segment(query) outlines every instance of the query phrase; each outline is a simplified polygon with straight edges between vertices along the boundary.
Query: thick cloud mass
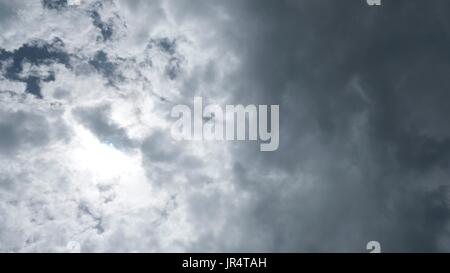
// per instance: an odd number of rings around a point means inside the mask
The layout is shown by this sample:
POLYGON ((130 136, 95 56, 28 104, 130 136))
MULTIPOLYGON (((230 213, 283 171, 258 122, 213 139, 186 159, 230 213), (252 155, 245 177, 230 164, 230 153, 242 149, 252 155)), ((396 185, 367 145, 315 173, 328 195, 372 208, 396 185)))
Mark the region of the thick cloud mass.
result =
POLYGON ((450 251, 450 172, 449 80, 450 4, 447 0, 383 0, 381 8, 368 6, 365 0, 203 1, 84 0, 80 6, 70 6, 67 1, 0 1, 0 251, 25 252, 65 252, 68 242, 78 242, 83 252, 225 251, 364 252, 368 241, 380 241, 383 251, 430 252, 450 251), (192 105, 194 96, 202 96, 206 104, 280 104, 280 149, 274 152, 262 152, 253 142, 176 142, 170 135, 172 106, 179 103, 192 105))

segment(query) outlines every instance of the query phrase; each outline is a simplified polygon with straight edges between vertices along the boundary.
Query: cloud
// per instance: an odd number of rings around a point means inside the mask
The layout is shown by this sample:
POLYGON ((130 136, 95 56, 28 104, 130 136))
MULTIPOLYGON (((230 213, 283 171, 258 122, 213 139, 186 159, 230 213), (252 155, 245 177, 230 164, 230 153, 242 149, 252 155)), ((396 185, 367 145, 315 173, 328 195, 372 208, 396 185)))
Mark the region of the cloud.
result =
POLYGON ((240 23, 233 42, 240 51, 241 67, 234 82, 237 87, 232 101, 250 103, 281 104, 281 149, 274 153, 259 155, 249 146, 241 146, 235 149, 235 183, 256 198, 246 219, 253 225, 241 230, 246 238, 251 237, 255 229, 264 225, 267 244, 262 248, 277 251, 363 251, 366 242, 378 238, 386 251, 443 251, 439 238, 448 236, 448 192, 436 175, 447 176, 446 168, 448 161, 446 123, 438 117, 446 116, 438 101, 447 96, 442 93, 448 88, 443 72, 448 69, 439 56, 446 56, 445 41, 441 34, 448 29, 448 23, 441 14, 434 18, 433 13, 449 9, 448 3, 440 2, 424 5, 418 1, 398 1, 386 3, 381 10, 372 9, 355 0, 345 4, 329 1, 284 1, 280 3, 247 1, 240 3, 231 3, 233 10, 239 10, 234 21, 240 23), (439 216, 432 217, 434 210, 439 211, 439 216))
POLYGON ((84 252, 163 251, 278 251, 351 251, 362 252, 369 241, 381 241, 383 251, 447 251, 449 238, 448 173, 450 132, 447 123, 448 72, 447 34, 450 24, 445 15, 450 6, 446 1, 384 1, 382 8, 369 7, 362 1, 254 1, 84 1, 79 7, 68 7, 66 1, 0 1, 0 7, 10 15, 0 16, 0 105, 0 251, 65 251, 67 242, 79 241, 84 252), (280 148, 276 152, 260 153, 257 144, 246 142, 175 142, 170 135, 170 110, 174 104, 192 104, 194 96, 202 96, 206 104, 280 104, 280 148))
MULTIPOLYGON (((65 2, 46 1, 39 3, 25 3, 26 9, 18 9, 14 24, 2 35, 1 64, 1 101, 2 107, 0 156, 2 201, 0 207, 2 222, 0 233, 0 250, 17 252, 66 251, 67 242, 78 241, 85 252, 108 251, 185 251, 200 236, 194 231, 197 214, 189 212, 189 201, 197 194, 225 187, 218 183, 227 158, 219 144, 209 148, 199 145, 186 145, 171 141, 168 132, 170 108, 174 103, 190 100, 190 96, 182 93, 183 81, 210 60, 208 55, 196 53, 195 37, 185 38, 181 32, 166 29, 146 34, 143 43, 129 43, 139 36, 123 24, 130 14, 126 9, 121 13, 113 1, 84 1, 80 7, 66 7, 65 2), (206 164, 202 158, 216 154, 220 156, 206 164), (198 60, 192 53, 204 56, 198 60), (190 187, 190 181, 197 186, 190 187)), ((160 25, 172 27, 169 22, 159 22, 160 25)), ((116 5, 129 6, 123 2, 116 5)))
POLYGON ((42 98, 41 89, 40 85, 42 81, 45 82, 54 81, 54 72, 50 71, 47 76, 29 72, 23 75, 24 70, 24 66, 28 65, 35 66, 40 66, 49 65, 53 63, 59 63, 69 66, 69 55, 63 51, 64 44, 60 39, 55 39, 50 43, 43 41, 36 40, 22 46, 12 52, 7 51, 3 49, 0 53, 0 60, 2 60, 1 68, 5 71, 3 76, 7 79, 26 83, 26 87, 25 92, 35 95, 38 98, 42 98))
POLYGON ((95 108, 78 108, 74 110, 76 116, 80 119, 81 123, 85 125, 89 130, 95 134, 100 141, 118 148, 122 148, 131 147, 133 144, 129 138, 125 129, 110 121, 109 114, 110 114, 110 110, 109 106, 100 106, 95 108))

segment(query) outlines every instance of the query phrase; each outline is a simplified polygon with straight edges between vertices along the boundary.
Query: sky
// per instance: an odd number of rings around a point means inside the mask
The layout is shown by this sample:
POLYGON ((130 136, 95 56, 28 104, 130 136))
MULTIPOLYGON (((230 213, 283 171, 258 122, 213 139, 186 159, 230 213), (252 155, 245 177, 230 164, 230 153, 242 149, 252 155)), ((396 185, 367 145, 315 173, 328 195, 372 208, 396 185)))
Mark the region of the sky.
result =
POLYGON ((66 0, 0 0, 0 252, 66 252, 68 243, 77 242, 83 252, 365 252, 368 241, 379 241, 383 252, 450 252, 450 126, 448 122, 450 94, 450 50, 450 2, 446 0, 382 0, 382 6, 368 6, 365 0, 232 0, 228 1, 170 0, 82 0, 79 6, 70 6, 66 0), (170 134, 172 106, 179 104, 192 105, 195 97, 202 97, 205 104, 280 105, 280 135, 279 150, 261 153, 258 143, 246 141, 175 141, 170 134))

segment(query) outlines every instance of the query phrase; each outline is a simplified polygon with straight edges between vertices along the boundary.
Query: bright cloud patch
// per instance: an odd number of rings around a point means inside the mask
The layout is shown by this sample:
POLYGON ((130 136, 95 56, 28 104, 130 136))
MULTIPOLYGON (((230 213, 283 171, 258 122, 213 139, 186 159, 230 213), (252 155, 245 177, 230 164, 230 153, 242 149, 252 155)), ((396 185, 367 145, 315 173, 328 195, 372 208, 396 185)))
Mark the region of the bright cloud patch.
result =
MULTIPOLYGON (((69 6, 66 1, 50 1, 18 3, 1 37, 0 60, 0 94, 1 98, 0 139, 0 249, 4 251, 66 251, 67 242, 80 242, 83 251, 179 251, 191 248, 191 244, 218 224, 219 219, 212 218, 211 226, 204 226, 200 231, 197 225, 197 215, 192 213, 190 200, 211 191, 222 191, 226 194, 233 194, 220 174, 228 169, 226 151, 218 146, 188 145, 173 142, 168 131, 170 108, 175 102, 189 100, 192 95, 182 90, 191 76, 210 62, 228 62, 227 56, 214 60, 206 55, 213 49, 204 47, 192 33, 193 29, 176 28, 167 18, 161 18, 142 29, 136 29, 135 22, 128 25, 126 16, 131 14, 132 5, 110 1, 82 1, 81 6, 69 6), (202 50, 202 58, 194 56, 202 50)), ((165 14, 164 2, 148 8, 159 9, 165 14)), ((217 79, 207 84, 220 86, 221 80, 217 79)))

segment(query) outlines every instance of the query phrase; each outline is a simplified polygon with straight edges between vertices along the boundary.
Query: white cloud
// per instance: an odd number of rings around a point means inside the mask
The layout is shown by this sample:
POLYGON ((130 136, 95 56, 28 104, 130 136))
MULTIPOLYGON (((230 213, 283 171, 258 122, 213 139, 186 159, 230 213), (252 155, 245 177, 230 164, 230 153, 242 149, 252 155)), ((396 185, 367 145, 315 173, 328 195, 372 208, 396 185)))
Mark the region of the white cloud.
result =
MULTIPOLYGON (((156 1, 145 1, 145 7, 130 1, 103 1, 103 7, 96 7, 102 21, 113 26, 113 34, 110 40, 102 40, 101 31, 89 16, 95 5, 93 1, 83 1, 82 6, 59 10, 43 9, 40 1, 24 1, 17 5, 19 17, 7 19, 14 23, 0 23, 4 31, 0 37, 2 48, 11 52, 32 41, 49 41, 59 37, 64 43, 63 50, 70 55, 70 66, 55 63, 39 64, 23 62, 21 76, 47 77, 52 72, 55 76, 54 81, 41 82, 42 101, 24 92, 25 83, 2 78, 0 82, 0 91, 12 91, 23 96, 3 95, 0 102, 2 111, 0 126, 3 144, 0 158, 0 251, 65 251, 65 245, 71 241, 80 241, 83 251, 181 251, 193 248, 205 234, 219 230, 224 224, 225 205, 237 206, 240 196, 230 185, 226 174, 232 166, 226 145, 207 143, 174 143, 168 134, 170 107, 174 102, 190 100, 193 93, 223 89, 227 71, 232 70, 235 64, 231 53, 204 40, 212 37, 200 33, 193 22, 186 21, 180 25, 169 18, 167 9, 174 5, 156 1), (112 128, 123 131, 134 145, 124 151, 112 143, 104 142, 87 121, 77 117, 77 109, 95 109, 103 105, 108 107, 97 130, 112 128), (209 82, 198 82, 193 90, 187 90, 186 83, 218 64, 226 68, 209 82), (176 52, 168 52, 154 42, 166 38, 176 43, 176 52), (175 59, 180 67, 171 78, 166 69, 175 59), (95 59, 99 51, 105 52, 106 60, 95 59), (216 204, 210 193, 224 197, 216 204), (217 51, 225 52, 217 59, 217 51), (203 211, 208 205, 212 210, 203 211)), ((213 91, 210 99, 225 100, 213 91)))

